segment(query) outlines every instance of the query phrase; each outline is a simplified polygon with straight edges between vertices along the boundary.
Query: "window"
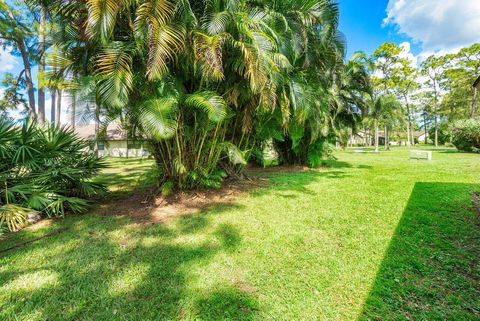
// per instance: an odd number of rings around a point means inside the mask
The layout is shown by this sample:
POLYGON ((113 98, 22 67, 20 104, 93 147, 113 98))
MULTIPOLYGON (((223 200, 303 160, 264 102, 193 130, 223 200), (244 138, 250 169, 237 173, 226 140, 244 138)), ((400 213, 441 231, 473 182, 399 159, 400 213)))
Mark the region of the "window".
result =
POLYGON ((102 142, 98 142, 98 150, 101 151, 105 150, 105 144, 102 142))

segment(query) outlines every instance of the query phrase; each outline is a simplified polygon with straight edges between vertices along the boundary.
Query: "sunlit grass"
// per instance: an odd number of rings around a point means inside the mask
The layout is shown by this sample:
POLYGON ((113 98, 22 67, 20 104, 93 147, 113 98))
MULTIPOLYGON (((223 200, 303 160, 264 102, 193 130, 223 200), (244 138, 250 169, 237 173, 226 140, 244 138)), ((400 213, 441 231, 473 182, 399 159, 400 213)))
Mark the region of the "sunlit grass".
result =
MULTIPOLYGON (((432 162, 409 160, 409 150, 402 148, 378 154, 347 151, 337 153, 338 161, 328 161, 329 168, 307 171, 265 173, 272 183, 267 187, 260 188, 231 204, 223 204, 196 214, 153 225, 137 225, 127 217, 90 214, 66 219, 33 231, 27 229, 2 242, 0 249, 59 228, 67 228, 64 232, 0 255, 0 320, 250 320, 292 320, 425 319, 479 320, 480 273, 478 260, 480 233, 478 217, 473 210, 469 193, 479 189, 480 156, 443 150, 434 151, 432 162)), ((129 194, 143 173, 150 168, 151 162, 113 160, 116 164, 100 179, 129 194)))
POLYGON ((144 158, 129 158, 109 157, 105 159, 107 167, 100 176, 95 179, 96 182, 103 183, 107 186, 110 192, 114 192, 118 194, 131 192, 142 185, 144 181, 149 179, 149 173, 151 173, 154 167, 154 162, 152 159, 144 158))

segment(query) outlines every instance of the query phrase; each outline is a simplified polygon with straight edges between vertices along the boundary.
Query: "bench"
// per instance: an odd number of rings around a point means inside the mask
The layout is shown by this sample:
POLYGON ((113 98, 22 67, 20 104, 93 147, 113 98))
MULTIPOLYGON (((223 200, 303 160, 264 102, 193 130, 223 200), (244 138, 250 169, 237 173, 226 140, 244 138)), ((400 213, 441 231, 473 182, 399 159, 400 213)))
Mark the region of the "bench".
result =
POLYGON ((432 160, 432 153, 431 151, 419 150, 411 150, 410 153, 410 159, 415 159, 419 160, 421 159, 430 160, 428 161, 432 160))

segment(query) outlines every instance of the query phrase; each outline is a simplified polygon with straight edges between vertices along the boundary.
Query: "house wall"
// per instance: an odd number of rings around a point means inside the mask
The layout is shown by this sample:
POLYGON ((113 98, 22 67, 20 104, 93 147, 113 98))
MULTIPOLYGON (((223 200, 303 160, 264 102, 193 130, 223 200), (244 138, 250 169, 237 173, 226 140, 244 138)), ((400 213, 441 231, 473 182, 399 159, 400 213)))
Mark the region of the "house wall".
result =
MULTIPOLYGON (((98 151, 100 156, 123 157, 127 157, 127 140, 116 140, 114 141, 107 141, 104 145, 104 149, 98 151)), ((144 149, 128 149, 128 157, 140 157, 149 155, 148 151, 144 149)))

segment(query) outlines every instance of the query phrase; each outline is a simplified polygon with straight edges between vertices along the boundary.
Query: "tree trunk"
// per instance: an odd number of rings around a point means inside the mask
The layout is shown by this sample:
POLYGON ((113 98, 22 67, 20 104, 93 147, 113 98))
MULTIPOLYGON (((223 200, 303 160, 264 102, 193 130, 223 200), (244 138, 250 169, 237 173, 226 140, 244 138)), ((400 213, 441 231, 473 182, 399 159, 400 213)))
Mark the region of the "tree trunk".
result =
POLYGON ((17 44, 22 57, 23 62, 25 71, 25 83, 28 97, 29 105, 29 116, 35 118, 37 117, 35 99, 35 95, 33 83, 30 63, 28 59, 28 55, 25 43, 23 38, 17 40, 17 44))
POLYGON ((428 135, 427 124, 426 113, 424 113, 424 128, 425 136, 424 143, 427 144, 428 142, 427 133, 428 135))
POLYGON ((56 121, 58 126, 62 125, 61 124, 61 110, 62 96, 62 92, 59 88, 56 96, 57 100, 56 107, 56 121))
POLYGON ((94 153, 97 157, 99 153, 98 144, 99 126, 99 123, 96 118, 95 123, 95 136, 94 149, 94 153))
POLYGON ((407 135, 407 140, 406 144, 407 146, 411 146, 411 142, 410 129, 410 124, 407 120, 407 131, 406 129, 407 135))
POLYGON ((472 118, 476 116, 476 106, 477 100, 478 88, 474 86, 473 91, 472 105, 471 116, 472 118))
POLYGON ((99 115, 99 105, 97 104, 95 104, 95 137, 94 152, 97 157, 98 157, 99 152, 98 145, 100 124, 99 115))
MULTIPOLYGON (((17 35, 14 40, 17 45, 21 55, 24 67, 25 77, 25 83, 27 91, 28 98, 29 104, 28 106, 29 110, 29 116, 36 120, 37 115, 36 112, 35 99, 35 95, 32 77, 31 70, 31 65, 28 59, 27 45, 26 45, 24 37, 20 35, 17 35)), ((9 17, 13 22, 17 20, 12 11, 7 7, 7 13, 9 17)))
POLYGON ((407 119, 407 144, 408 146, 413 145, 415 144, 413 134, 413 126, 411 117, 410 106, 409 104, 407 95, 404 95, 405 105, 406 103, 407 119))
POLYGON ((75 129, 76 121, 76 93, 74 92, 72 92, 72 99, 70 117, 70 124, 73 129, 75 129))
POLYGON ((379 131, 378 120, 375 120, 375 151, 377 154, 379 151, 379 131))
POLYGON ((389 145, 388 132, 388 128, 386 124, 384 127, 384 149, 386 150, 390 150, 389 145))
POLYGON ((39 55, 40 57, 38 65, 38 120, 40 124, 44 124, 45 120, 45 92, 44 88, 45 82, 44 78, 45 76, 45 52, 46 18, 46 8, 42 4, 40 11, 39 39, 39 55))
POLYGON ((364 143, 365 147, 367 147, 368 141, 367 129, 364 125, 363 129, 364 137, 364 143))
POLYGON ((51 107, 50 120, 51 124, 55 124, 56 120, 56 90, 55 88, 51 88, 50 90, 51 96, 51 107))
POLYGON ((438 124, 437 116, 438 104, 438 100, 437 85, 435 80, 433 81, 434 87, 434 128, 435 132, 434 137, 434 141, 435 147, 438 147, 438 128, 437 124, 438 124))

